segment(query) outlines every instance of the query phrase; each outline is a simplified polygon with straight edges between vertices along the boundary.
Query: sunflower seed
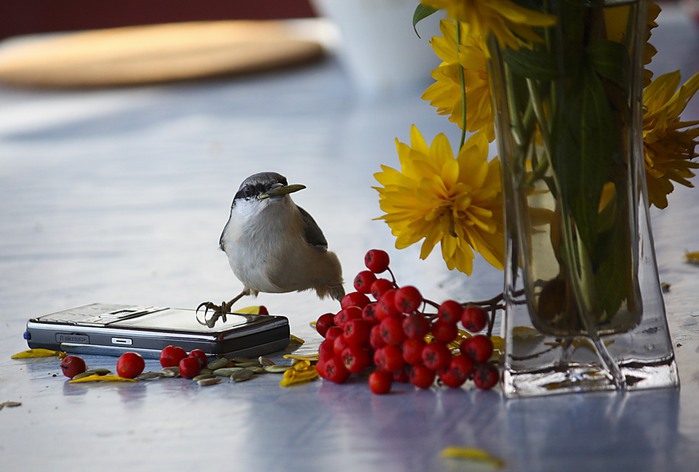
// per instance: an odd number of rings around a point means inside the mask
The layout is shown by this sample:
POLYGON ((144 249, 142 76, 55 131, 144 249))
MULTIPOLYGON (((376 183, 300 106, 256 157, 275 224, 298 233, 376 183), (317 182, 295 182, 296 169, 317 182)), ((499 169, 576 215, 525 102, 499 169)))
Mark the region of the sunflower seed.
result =
POLYGON ((170 377, 170 378, 174 377, 178 377, 180 376, 179 367, 173 367, 166 367, 162 369, 161 373, 163 377, 170 377))
POLYGON ((205 378, 197 380, 198 385, 203 386, 209 386, 217 384, 221 381, 221 379, 217 377, 213 377, 209 378, 205 378))
POLYGON ((269 373, 283 373, 291 367, 279 365, 274 364, 276 365, 269 365, 264 367, 264 370, 269 373))
POLYGON ((229 365, 229 360, 226 358, 219 358, 207 364, 207 368, 212 370, 213 371, 214 371, 220 368, 228 367, 230 364, 229 365))
POLYGON ((217 369, 213 371, 214 376, 225 377, 229 377, 236 372, 243 370, 243 368, 241 367, 226 367, 218 369, 217 369))
POLYGON ((249 369, 242 369, 242 370, 235 372, 230 376, 231 380, 235 381, 236 382, 241 382, 246 381, 250 379, 255 375, 253 371, 249 369))
POLYGON ((138 376, 137 377, 138 380, 149 380, 162 377, 164 375, 160 372, 144 372, 138 376))
POLYGON ((259 367, 260 365, 257 361, 253 361, 247 360, 248 361, 240 362, 236 362, 235 365, 237 367, 248 368, 255 367, 259 367))
POLYGON ((110 374, 112 372, 108 369, 104 368, 94 368, 89 371, 97 375, 99 375, 101 376, 110 374))
POLYGON ((71 378, 74 380, 75 380, 86 377, 91 375, 95 375, 95 373, 91 371, 88 370, 78 374, 77 374, 71 378))
POLYGON ((258 361, 260 365, 264 367, 276 365, 275 362, 268 358, 263 356, 259 356, 258 361))
POLYGON ((200 374, 192 378, 194 379, 191 379, 198 382, 199 380, 210 379, 215 378, 215 375, 209 373, 207 374, 200 374))
POLYGON ((264 367, 257 365, 259 366, 250 367, 250 370, 255 374, 261 374, 266 373, 266 370, 264 368, 264 367))
POLYGON ((8 401, 0 403, 0 410, 1 410, 5 407, 18 407, 22 405, 22 403, 21 402, 11 401, 8 401))

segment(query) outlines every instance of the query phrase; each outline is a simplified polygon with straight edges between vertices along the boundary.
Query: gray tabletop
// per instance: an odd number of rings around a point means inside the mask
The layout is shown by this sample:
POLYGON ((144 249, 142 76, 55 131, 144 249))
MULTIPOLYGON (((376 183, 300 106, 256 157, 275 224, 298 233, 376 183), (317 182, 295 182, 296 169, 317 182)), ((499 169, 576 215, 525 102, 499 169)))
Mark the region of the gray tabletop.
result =
MULTIPOLYGON (((507 471, 671 470, 695 471, 699 462, 699 267, 685 263, 684 252, 699 250, 699 190, 679 188, 672 194, 668 210, 651 212, 661 279, 670 285, 665 300, 682 383, 681 389, 618 394, 590 394, 507 401, 499 389, 485 392, 470 388, 417 390, 402 384, 390 395, 374 396, 360 379, 341 386, 319 381, 288 388, 278 386, 279 377, 266 375, 249 382, 202 388, 184 379, 127 384, 75 385, 66 382, 55 359, 15 361, 9 355, 25 349, 24 324, 32 316, 92 302, 131 303, 194 308, 203 300, 224 301, 242 288, 216 245, 240 180, 257 171, 275 170, 308 187, 293 198, 315 217, 342 263, 347 284, 363 266, 363 253, 374 246, 389 250, 399 283, 416 285, 433 300, 481 298, 502 290, 502 274, 478 260, 472 278, 448 272, 438 256, 420 262, 417 247, 397 252, 387 226, 372 219, 380 215, 373 176, 381 164, 397 165, 394 138, 406 141, 413 122, 429 137, 453 128, 419 97, 422 88, 371 98, 357 96, 333 58, 308 67, 249 77, 126 89, 60 92, 0 88, 0 309, 0 402, 14 400, 22 406, 0 410, 0 467, 4 471, 53 469, 58 470, 351 470, 403 471, 466 470, 477 465, 442 459, 439 451, 451 445, 482 448, 503 460, 507 471)), ((652 66, 659 73, 681 68, 684 80, 699 69, 699 29, 673 7, 666 7, 653 38, 659 53, 652 66)), ((299 353, 314 352, 321 340, 308 323, 336 306, 309 293, 264 295, 248 301, 289 317, 293 333, 307 341, 299 353)), ((114 368, 115 357, 85 356, 89 366, 114 368)), ((699 99, 695 99, 683 117, 699 120, 699 99)), ((148 370, 160 369, 157 361, 148 361, 148 370)))

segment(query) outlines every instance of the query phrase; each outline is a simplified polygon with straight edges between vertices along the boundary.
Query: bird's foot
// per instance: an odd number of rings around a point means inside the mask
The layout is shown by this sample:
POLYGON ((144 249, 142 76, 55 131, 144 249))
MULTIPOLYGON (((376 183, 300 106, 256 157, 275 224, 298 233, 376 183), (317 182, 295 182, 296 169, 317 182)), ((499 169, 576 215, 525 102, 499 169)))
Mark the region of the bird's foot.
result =
POLYGON ((220 317, 224 323, 227 321, 227 315, 230 311, 232 304, 231 302, 223 302, 219 305, 217 305, 212 302, 207 301, 202 303, 197 307, 195 312, 197 320, 200 324, 205 325, 210 328, 212 328, 220 317), (203 317, 203 321, 199 316, 199 311, 204 308, 203 317))
POLYGON ((220 317, 224 324, 227 320, 227 314, 231 313, 232 305, 242 297, 250 294, 250 290, 246 289, 228 302, 221 302, 220 306, 209 301, 201 303, 196 309, 195 313, 197 320, 200 324, 205 325, 211 329, 220 317), (203 317, 203 321, 199 317, 199 311, 204 308, 203 317), (210 318, 206 317, 210 314, 210 318))

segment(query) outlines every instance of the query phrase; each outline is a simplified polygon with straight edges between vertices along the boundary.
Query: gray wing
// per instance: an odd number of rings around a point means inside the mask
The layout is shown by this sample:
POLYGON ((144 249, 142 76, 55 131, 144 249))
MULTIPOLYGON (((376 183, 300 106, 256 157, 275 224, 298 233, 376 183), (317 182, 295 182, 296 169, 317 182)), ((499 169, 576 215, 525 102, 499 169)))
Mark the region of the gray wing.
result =
POLYGON ((302 208, 297 206, 301 215, 304 227, 304 237, 306 241, 317 249, 323 252, 327 251, 328 245, 323 233, 311 215, 302 208))

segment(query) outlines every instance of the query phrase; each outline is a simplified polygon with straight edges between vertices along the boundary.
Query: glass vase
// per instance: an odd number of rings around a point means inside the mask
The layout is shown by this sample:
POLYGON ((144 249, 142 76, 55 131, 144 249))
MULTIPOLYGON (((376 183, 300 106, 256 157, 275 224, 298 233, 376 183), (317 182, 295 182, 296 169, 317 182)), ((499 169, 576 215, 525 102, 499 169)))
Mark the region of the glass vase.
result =
POLYGON ((678 386, 679 379, 668 329, 655 260, 645 186, 642 129, 643 52, 647 27, 647 1, 572 0, 529 2, 556 19, 552 26, 533 30, 537 36, 529 46, 516 49, 502 47, 494 36, 489 39, 489 66, 505 199, 506 250, 505 289, 507 308, 503 327, 506 349, 503 386, 508 397, 517 397, 601 390, 626 390, 678 386))

